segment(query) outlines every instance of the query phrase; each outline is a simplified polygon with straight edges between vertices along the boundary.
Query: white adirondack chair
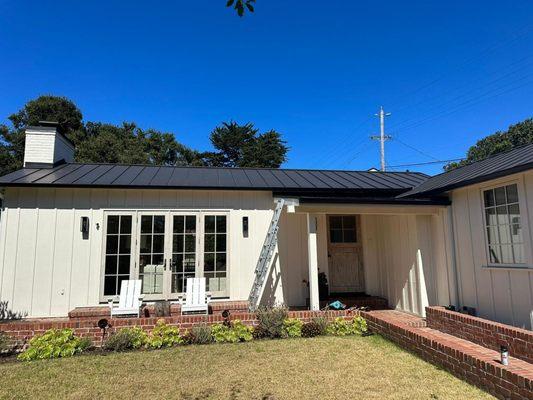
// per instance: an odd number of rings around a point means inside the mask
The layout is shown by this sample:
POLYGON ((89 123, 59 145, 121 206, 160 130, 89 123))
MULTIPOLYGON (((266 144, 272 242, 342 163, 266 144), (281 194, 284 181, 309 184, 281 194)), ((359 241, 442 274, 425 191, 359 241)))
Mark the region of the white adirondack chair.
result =
POLYGON ((141 295, 142 280, 123 280, 121 285, 119 300, 118 306, 113 304, 113 299, 107 300, 111 310, 111 316, 128 316, 135 315, 140 318, 140 311, 144 295, 141 295))
POLYGON ((187 278, 186 291, 185 300, 182 295, 179 298, 179 302, 181 306, 181 314, 192 312, 208 314, 208 306, 211 299, 211 294, 206 292, 206 278, 187 278))

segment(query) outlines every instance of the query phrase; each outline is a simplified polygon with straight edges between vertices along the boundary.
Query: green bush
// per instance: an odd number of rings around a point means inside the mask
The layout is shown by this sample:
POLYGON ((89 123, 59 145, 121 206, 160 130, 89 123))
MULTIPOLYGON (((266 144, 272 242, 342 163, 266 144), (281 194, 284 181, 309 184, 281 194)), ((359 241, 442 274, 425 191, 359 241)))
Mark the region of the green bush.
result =
POLYGON ((13 340, 10 339, 6 333, 0 332, 0 355, 5 355, 10 354, 14 351, 15 347, 13 340))
POLYGON ((253 338, 253 328, 248 326, 244 324, 239 320, 235 320, 230 327, 222 324, 217 324, 212 326, 211 331, 213 339, 216 343, 233 343, 247 341, 251 341, 253 338))
POLYGON ((146 347, 150 348, 157 349, 164 347, 169 347, 180 344, 184 343, 184 338, 180 334, 179 328, 167 325, 165 321, 162 319, 157 321, 156 325, 147 338, 146 343, 146 347))
POLYGON ((301 337, 302 335, 302 329, 303 323, 301 320, 293 318, 289 318, 284 320, 283 327, 283 337, 290 337, 288 338, 301 337))
POLYGON ((352 324, 352 329, 354 334, 359 335, 363 335, 367 333, 368 333, 368 328, 366 320, 362 317, 358 316, 353 319, 352 324))
POLYGON ((213 339, 211 327, 205 324, 192 327, 191 330, 186 333, 185 337, 185 341, 189 344, 208 344, 213 342, 213 339))
POLYGON ((352 323, 340 317, 331 322, 328 326, 326 331, 328 335, 339 336, 344 336, 352 334, 352 323))
POLYGON ((347 321, 340 317, 336 318, 333 322, 328 325, 327 330, 327 334, 336 336, 357 335, 362 335, 368 332, 367 324, 365 318, 358 316, 351 321, 347 321))
POLYGON ((288 311, 286 307, 278 307, 266 308, 262 307, 256 313, 258 321, 258 328, 264 332, 265 337, 275 338, 279 338, 283 336, 284 332, 284 322, 288 317, 288 311))
POLYGON ((329 323, 328 319, 324 316, 317 316, 312 319, 312 322, 316 324, 318 327, 320 332, 319 335, 325 335, 328 327, 329 323))
POLYGON ((30 340, 28 348, 17 357, 21 360, 26 361, 41 359, 46 359, 72 356, 82 352, 91 346, 91 342, 86 338, 82 338, 75 336, 72 329, 51 329, 40 335, 35 336, 30 340))
POLYGON ((301 330, 301 334, 303 338, 304 337, 308 338, 322 335, 325 331, 322 326, 313 321, 306 323, 302 326, 301 330))
POLYGON ((111 335, 106 341, 104 345, 104 349, 110 351, 114 351, 118 352, 140 348, 146 344, 148 335, 146 333, 142 328, 138 327, 123 328, 111 335))

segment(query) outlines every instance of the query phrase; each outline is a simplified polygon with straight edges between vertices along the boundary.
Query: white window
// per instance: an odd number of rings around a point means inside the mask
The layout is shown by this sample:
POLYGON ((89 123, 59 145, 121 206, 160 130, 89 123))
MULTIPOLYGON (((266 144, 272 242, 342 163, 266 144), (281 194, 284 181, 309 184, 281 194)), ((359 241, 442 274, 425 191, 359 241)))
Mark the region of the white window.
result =
POLYGON ((131 257, 132 219, 132 215, 108 215, 106 223, 106 230, 104 270, 104 296, 114 296, 119 294, 121 281, 130 279, 131 257))
POLYGON ((490 264, 524 264, 524 249, 522 227, 518 195, 518 189, 516 184, 509 184, 511 185, 501 186, 483 191, 488 254, 490 264))

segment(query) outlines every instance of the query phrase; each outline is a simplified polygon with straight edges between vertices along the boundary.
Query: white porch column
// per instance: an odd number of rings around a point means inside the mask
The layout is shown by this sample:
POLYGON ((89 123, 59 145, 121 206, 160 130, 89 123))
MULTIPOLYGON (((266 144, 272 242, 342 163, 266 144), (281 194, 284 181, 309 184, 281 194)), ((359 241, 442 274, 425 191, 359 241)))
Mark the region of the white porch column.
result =
POLYGON ((317 219, 316 215, 307 213, 308 247, 309 280, 310 310, 314 311, 319 310, 319 299, 318 276, 318 264, 317 241, 317 219))

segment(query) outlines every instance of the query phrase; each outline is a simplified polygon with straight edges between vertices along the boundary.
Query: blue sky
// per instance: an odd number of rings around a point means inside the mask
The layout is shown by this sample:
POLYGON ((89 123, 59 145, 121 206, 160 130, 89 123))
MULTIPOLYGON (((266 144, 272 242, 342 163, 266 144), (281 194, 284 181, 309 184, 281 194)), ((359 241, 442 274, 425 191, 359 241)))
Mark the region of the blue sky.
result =
MULTIPOLYGON (((172 131, 182 143, 203 151, 210 148, 208 137, 212 128, 223 121, 252 122, 262 130, 274 129, 282 133, 291 147, 286 168, 364 169, 379 165, 378 143, 367 138, 379 130, 375 114, 381 104, 392 114, 387 120, 387 130, 395 139, 387 143, 387 164, 392 166, 460 157, 478 139, 533 115, 533 1, 407 1, 314 1, 257 0, 256 12, 241 19, 225 6, 225 0, 191 1, 90 1, 18 2, 0 0, 0 121, 20 108, 27 100, 46 93, 68 96, 82 109, 85 120, 112 122, 136 121, 141 127, 172 131)), ((434 174, 441 171, 440 164, 408 168, 434 174)))

